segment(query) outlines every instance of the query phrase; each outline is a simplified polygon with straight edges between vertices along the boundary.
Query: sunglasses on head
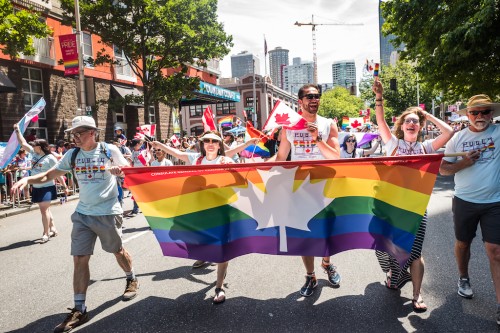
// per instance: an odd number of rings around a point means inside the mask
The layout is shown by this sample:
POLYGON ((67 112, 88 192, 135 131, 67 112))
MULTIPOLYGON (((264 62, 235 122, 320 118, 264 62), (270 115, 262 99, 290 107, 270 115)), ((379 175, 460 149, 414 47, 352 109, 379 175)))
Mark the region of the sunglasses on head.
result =
POLYGON ((414 124, 419 124, 419 120, 414 118, 407 118, 409 119, 405 119, 404 123, 407 124, 413 123, 414 124))
POLYGON ((203 143, 207 144, 212 143, 218 143, 219 141, 220 140, 210 139, 203 139, 203 143))
POLYGON ((474 111, 468 111, 468 113, 474 116, 480 115, 478 114, 481 113, 483 115, 487 115, 491 113, 493 111, 490 109, 486 109, 488 110, 474 111))
POLYGON ((319 100, 321 97, 321 95, 319 94, 307 94, 302 97, 305 98, 306 98, 310 100, 317 99, 319 100))

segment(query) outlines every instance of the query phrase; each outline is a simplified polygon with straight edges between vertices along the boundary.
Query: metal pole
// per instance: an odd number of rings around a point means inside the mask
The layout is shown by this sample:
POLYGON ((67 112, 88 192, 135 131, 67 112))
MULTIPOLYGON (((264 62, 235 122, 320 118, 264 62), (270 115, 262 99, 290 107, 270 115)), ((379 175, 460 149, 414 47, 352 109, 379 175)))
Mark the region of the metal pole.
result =
POLYGON ((419 77, 417 72, 416 76, 416 80, 417 80, 416 84, 417 90, 417 106, 420 106, 419 99, 419 77))
POLYGON ((80 93, 80 107, 83 113, 84 111, 85 113, 86 105, 85 81, 84 69, 83 58, 83 49, 82 45, 83 41, 81 30, 80 16, 79 9, 79 0, 75 0, 75 9, 76 31, 77 37, 78 53, 79 75, 79 80, 78 78, 79 83, 80 93))
POLYGON ((253 60, 253 110, 254 108, 253 118, 254 126, 257 127, 258 127, 257 122, 257 113, 256 94, 256 88, 255 69, 255 60, 253 60))

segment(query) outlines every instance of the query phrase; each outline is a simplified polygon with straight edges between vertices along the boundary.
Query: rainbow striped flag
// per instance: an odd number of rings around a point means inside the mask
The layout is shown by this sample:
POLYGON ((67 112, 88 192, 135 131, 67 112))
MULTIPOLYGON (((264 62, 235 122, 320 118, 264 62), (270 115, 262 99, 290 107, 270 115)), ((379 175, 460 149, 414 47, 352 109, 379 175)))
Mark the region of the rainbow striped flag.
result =
POLYGON ((233 120, 234 116, 227 116, 218 120, 218 125, 221 126, 232 126, 233 124, 233 120))
POLYGON ((407 261, 419 226, 426 209, 435 181, 442 154, 393 157, 298 162, 280 162, 216 165, 204 165, 160 167, 124 168, 126 185, 131 191, 155 235, 165 256, 197 259, 215 262, 223 262, 242 255, 253 253, 284 255, 328 256, 351 249, 378 249, 392 254, 401 265, 407 261))

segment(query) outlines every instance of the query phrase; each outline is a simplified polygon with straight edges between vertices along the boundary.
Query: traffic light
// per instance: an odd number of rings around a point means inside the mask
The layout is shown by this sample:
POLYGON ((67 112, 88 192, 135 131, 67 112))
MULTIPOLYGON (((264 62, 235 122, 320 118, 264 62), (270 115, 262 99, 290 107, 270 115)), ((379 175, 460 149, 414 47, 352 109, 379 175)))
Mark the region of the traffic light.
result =
POLYGON ((397 81, 394 77, 393 79, 390 79, 390 90, 397 91, 397 81))

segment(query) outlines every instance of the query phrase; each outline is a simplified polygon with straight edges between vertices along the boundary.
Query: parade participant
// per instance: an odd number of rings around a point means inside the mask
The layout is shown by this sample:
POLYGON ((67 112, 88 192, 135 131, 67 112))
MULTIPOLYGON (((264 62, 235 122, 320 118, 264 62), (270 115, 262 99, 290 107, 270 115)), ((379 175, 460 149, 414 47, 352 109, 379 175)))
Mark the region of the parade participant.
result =
POLYGON ((119 265, 126 274, 126 287, 122 297, 124 301, 130 300, 136 296, 138 291, 138 281, 134 274, 131 255, 124 249, 121 237, 122 233, 122 209, 118 201, 118 192, 115 176, 122 175, 120 167, 128 165, 116 146, 96 141, 97 129, 94 118, 85 116, 78 116, 73 119, 71 128, 65 131, 70 132, 77 147, 73 150, 68 151, 60 161, 48 171, 22 179, 13 185, 12 192, 16 193, 28 184, 41 184, 61 176, 67 172, 74 171, 80 187, 80 199, 75 211, 71 217, 73 225, 71 237, 71 252, 74 264, 73 284, 75 305, 64 321, 55 328, 54 332, 67 332, 88 321, 89 317, 85 303, 87 290, 90 280, 89 261, 94 249, 96 239, 99 237, 102 248, 107 252, 114 254, 119 265))
POLYGON ((127 141, 127 139, 123 132, 123 128, 119 126, 116 126, 114 130, 115 135, 115 139, 119 141, 120 143, 125 144, 123 143, 127 141))
MULTIPOLYGON (((18 181, 22 178, 29 176, 29 171, 31 168, 31 161, 28 157, 28 152, 30 151, 23 148, 20 148, 12 164, 13 171, 15 171, 14 181, 18 181)), ((24 197, 26 201, 30 202, 30 188, 28 187, 21 192, 20 192, 24 197)))
MULTIPOLYGON (((285 161, 291 151, 291 160, 306 160, 339 159, 339 152, 338 131, 336 126, 332 120, 317 115, 320 104, 320 99, 319 86, 312 84, 308 84, 301 87, 298 92, 298 103, 303 116, 308 122, 308 129, 300 130, 288 130, 284 128, 281 131, 281 140, 276 157, 276 161, 285 161), (298 141, 307 143, 310 148, 306 149, 300 147, 297 143, 298 141)), ((306 271, 306 282, 300 290, 302 296, 311 296, 318 283, 315 273, 314 266, 314 257, 310 256, 303 256, 302 258, 306 271)), ((327 275, 329 283, 336 287, 340 285, 341 277, 335 267, 330 261, 330 257, 323 257, 321 266, 327 275)))
MULTIPOLYGON (((443 121, 428 113, 419 107, 410 107, 403 112, 394 125, 394 133, 393 135, 384 117, 383 100, 383 88, 379 79, 375 78, 373 89, 375 96, 376 117, 380 135, 386 147, 386 156, 397 156, 435 153, 439 148, 443 147, 453 135, 453 129, 443 121), (441 134, 435 139, 421 142, 421 133, 426 121, 430 121, 441 130, 441 134)), ((424 262, 421 253, 427 222, 427 211, 421 222, 415 238, 409 259, 402 268, 393 256, 381 251, 376 251, 377 258, 382 269, 386 274, 386 287, 392 289, 398 289, 403 287, 411 279, 413 286, 413 293, 412 304, 415 312, 423 312, 427 310, 421 294, 421 288, 424 272, 424 262)))
MULTIPOLYGON (((225 150, 223 140, 218 131, 207 131, 200 137, 200 153, 192 153, 184 152, 161 143, 157 141, 152 142, 152 146, 156 149, 160 149, 190 165, 231 164, 235 162, 230 158, 225 156, 225 150)), ((213 301, 214 304, 219 304, 225 301, 225 292, 223 288, 223 282, 227 272, 228 262, 217 263, 217 277, 215 289, 215 295, 213 301)), ((196 261, 193 267, 200 267, 206 263, 203 261, 196 261)))
POLYGON ((380 143, 380 137, 372 141, 372 148, 368 149, 357 148, 357 140, 355 134, 349 134, 344 137, 343 145, 341 145, 340 158, 358 158, 365 157, 369 156, 375 152, 378 147, 380 143))
POLYGON ((153 151, 156 158, 152 163, 151 161, 151 166, 173 166, 173 162, 166 158, 166 152, 160 149, 157 149, 153 151))
MULTIPOLYGON (((42 219, 43 232, 41 240, 41 244, 48 242, 50 238, 58 235, 58 232, 54 224, 53 216, 50 210, 51 201, 57 199, 57 192, 54 180, 39 184, 33 184, 32 195, 32 202, 38 204, 41 213, 42 219)), ((25 140, 20 131, 17 123, 13 125, 18 141, 22 147, 24 149, 32 154, 31 170, 32 176, 49 170, 57 163, 57 159, 51 151, 47 142, 42 139, 37 139, 29 144, 25 140)), ((63 177, 58 177, 61 184, 65 189, 65 196, 69 193, 63 177)))
POLYGON ((496 316, 497 324, 500 325, 500 227, 499 223, 500 219, 500 153, 498 148, 500 141, 500 126, 491 123, 492 119, 500 114, 500 104, 492 102, 486 94, 472 96, 467 103, 467 108, 459 111, 460 115, 467 115, 470 125, 456 134, 446 146, 445 154, 450 154, 463 152, 467 154, 457 157, 444 157, 441 163, 440 170, 441 175, 454 175, 455 189, 455 194, 452 200, 452 207, 456 240, 454 248, 459 275, 458 284, 458 294, 465 298, 473 298, 469 275, 469 262, 471 254, 471 243, 475 236, 478 224, 480 224, 483 240, 488 257, 497 300, 497 312, 496 316))
MULTIPOLYGON (((238 142, 235 139, 234 134, 229 132, 225 132, 223 136, 224 136, 224 141, 225 149, 227 150, 232 149, 238 146, 238 142)), ((239 156, 238 154, 234 154, 232 157, 232 158, 236 164, 237 163, 239 162, 239 156)))
MULTIPOLYGON (((137 139, 132 139, 130 144, 131 156, 130 158, 132 162, 131 161, 131 166, 134 167, 141 167, 148 166, 149 162, 148 163, 147 161, 145 166, 141 161, 139 157, 142 153, 143 148, 143 144, 141 140, 137 139)), ((135 200, 133 199, 132 198, 133 204, 133 208, 126 216, 130 217, 139 214, 139 208, 135 200)))

